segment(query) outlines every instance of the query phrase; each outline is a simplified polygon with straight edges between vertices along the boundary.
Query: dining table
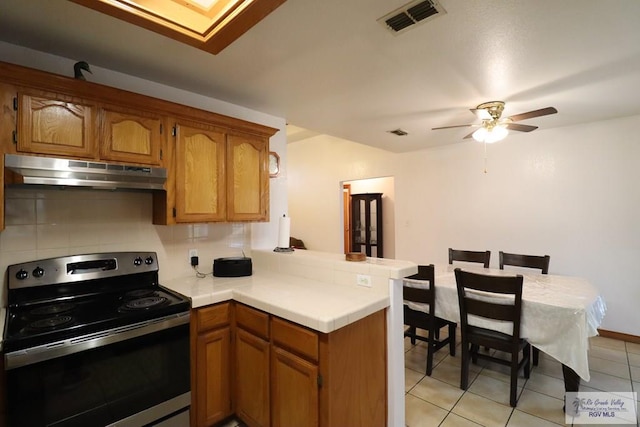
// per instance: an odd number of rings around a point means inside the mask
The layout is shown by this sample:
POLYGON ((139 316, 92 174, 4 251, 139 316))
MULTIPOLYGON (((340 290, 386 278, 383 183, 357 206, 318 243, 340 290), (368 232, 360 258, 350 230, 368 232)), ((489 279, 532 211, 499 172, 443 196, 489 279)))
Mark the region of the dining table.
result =
MULTIPOLYGON (((580 384, 580 380, 589 381, 590 376, 588 360, 589 338, 598 335, 598 330, 606 311, 606 303, 596 287, 586 279, 580 277, 551 274, 533 273, 524 269, 514 269, 504 270, 471 266, 435 265, 435 285, 436 291, 435 312, 436 316, 452 321, 459 322, 460 318, 456 281, 454 271, 455 267, 481 274, 502 276, 519 274, 523 276, 523 286, 521 328, 521 336, 527 339, 531 345, 560 362, 562 366, 566 392, 577 392, 580 384)), ((494 324, 484 326, 510 333, 509 326, 494 324)))

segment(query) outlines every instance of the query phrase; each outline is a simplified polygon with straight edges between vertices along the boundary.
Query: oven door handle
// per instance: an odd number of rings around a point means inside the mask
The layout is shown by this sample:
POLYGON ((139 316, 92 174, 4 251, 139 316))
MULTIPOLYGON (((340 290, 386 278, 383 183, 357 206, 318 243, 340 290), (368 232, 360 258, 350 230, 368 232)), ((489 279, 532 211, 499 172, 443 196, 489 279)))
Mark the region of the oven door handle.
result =
POLYGON ((189 323, 190 317, 190 312, 185 312, 146 321, 72 338, 25 349, 11 352, 5 354, 5 369, 9 370, 51 359, 68 355, 82 351, 103 346, 171 328, 189 323))

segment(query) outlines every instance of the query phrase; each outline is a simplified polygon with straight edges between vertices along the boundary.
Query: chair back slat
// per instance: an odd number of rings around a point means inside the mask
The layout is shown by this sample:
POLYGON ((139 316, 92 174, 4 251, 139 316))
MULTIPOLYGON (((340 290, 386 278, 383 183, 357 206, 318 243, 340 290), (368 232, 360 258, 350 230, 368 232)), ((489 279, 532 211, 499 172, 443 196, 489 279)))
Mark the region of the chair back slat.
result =
POLYGON ((430 289, 412 287, 408 286, 403 286, 403 300, 408 301, 419 303, 430 304, 433 302, 431 297, 432 293, 430 289))
POLYGON ((489 319, 505 321, 512 321, 516 315, 516 310, 514 304, 501 304, 477 299, 467 296, 465 297, 466 311, 467 315, 474 315, 489 319))
POLYGON ((523 275, 511 276, 493 276, 474 273, 455 268, 455 273, 458 295, 462 330, 464 331, 468 324, 468 315, 470 314, 492 320, 509 321, 513 323, 513 335, 519 339, 522 302, 523 275))
POLYGON ((454 261, 467 262, 478 263, 483 264, 484 268, 489 268, 491 251, 479 251, 459 250, 455 250, 449 247, 449 264, 453 264, 454 261))
POLYGON ((542 274, 548 274, 550 259, 550 255, 539 256, 508 253, 501 251, 499 253, 499 263, 500 269, 504 269, 504 265, 528 268, 540 269, 542 274))

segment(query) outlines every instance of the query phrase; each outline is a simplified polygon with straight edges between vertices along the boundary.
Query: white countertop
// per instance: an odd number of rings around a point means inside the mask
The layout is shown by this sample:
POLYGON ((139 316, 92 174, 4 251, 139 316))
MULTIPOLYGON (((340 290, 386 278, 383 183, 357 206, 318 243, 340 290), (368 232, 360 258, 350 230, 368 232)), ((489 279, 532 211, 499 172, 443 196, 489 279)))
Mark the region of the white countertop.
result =
POLYGON ((253 274, 247 277, 231 278, 213 277, 209 275, 204 278, 193 276, 165 281, 161 284, 190 298, 194 308, 229 300, 234 300, 324 333, 331 332, 389 306, 389 280, 401 278, 417 272, 416 264, 404 261, 370 258, 362 262, 346 262, 343 255, 301 250, 284 254, 266 250, 253 250, 251 255, 253 266, 253 274), (363 275, 369 281, 370 287, 356 285, 363 275))
POLYGON ((324 333, 329 333, 389 306, 389 298, 387 294, 372 291, 371 288, 343 286, 270 271, 253 270, 253 276, 234 278, 223 278, 208 276, 204 278, 190 277, 171 280, 161 284, 192 299, 193 308, 230 300, 236 301, 324 333))

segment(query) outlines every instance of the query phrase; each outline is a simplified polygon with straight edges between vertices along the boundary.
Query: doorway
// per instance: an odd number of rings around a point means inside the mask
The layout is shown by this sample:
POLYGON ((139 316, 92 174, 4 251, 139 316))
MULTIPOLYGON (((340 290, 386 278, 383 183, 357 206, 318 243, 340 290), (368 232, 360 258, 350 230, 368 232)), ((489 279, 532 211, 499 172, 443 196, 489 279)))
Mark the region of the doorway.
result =
POLYGON ((353 251, 353 242, 351 241, 352 221, 351 214, 352 210, 351 203, 351 194, 374 193, 382 193, 383 232, 384 246, 384 258, 395 259, 395 190, 394 177, 382 177, 380 178, 372 178, 359 180, 345 181, 342 184, 343 212, 343 225, 344 247, 345 253, 353 251))

